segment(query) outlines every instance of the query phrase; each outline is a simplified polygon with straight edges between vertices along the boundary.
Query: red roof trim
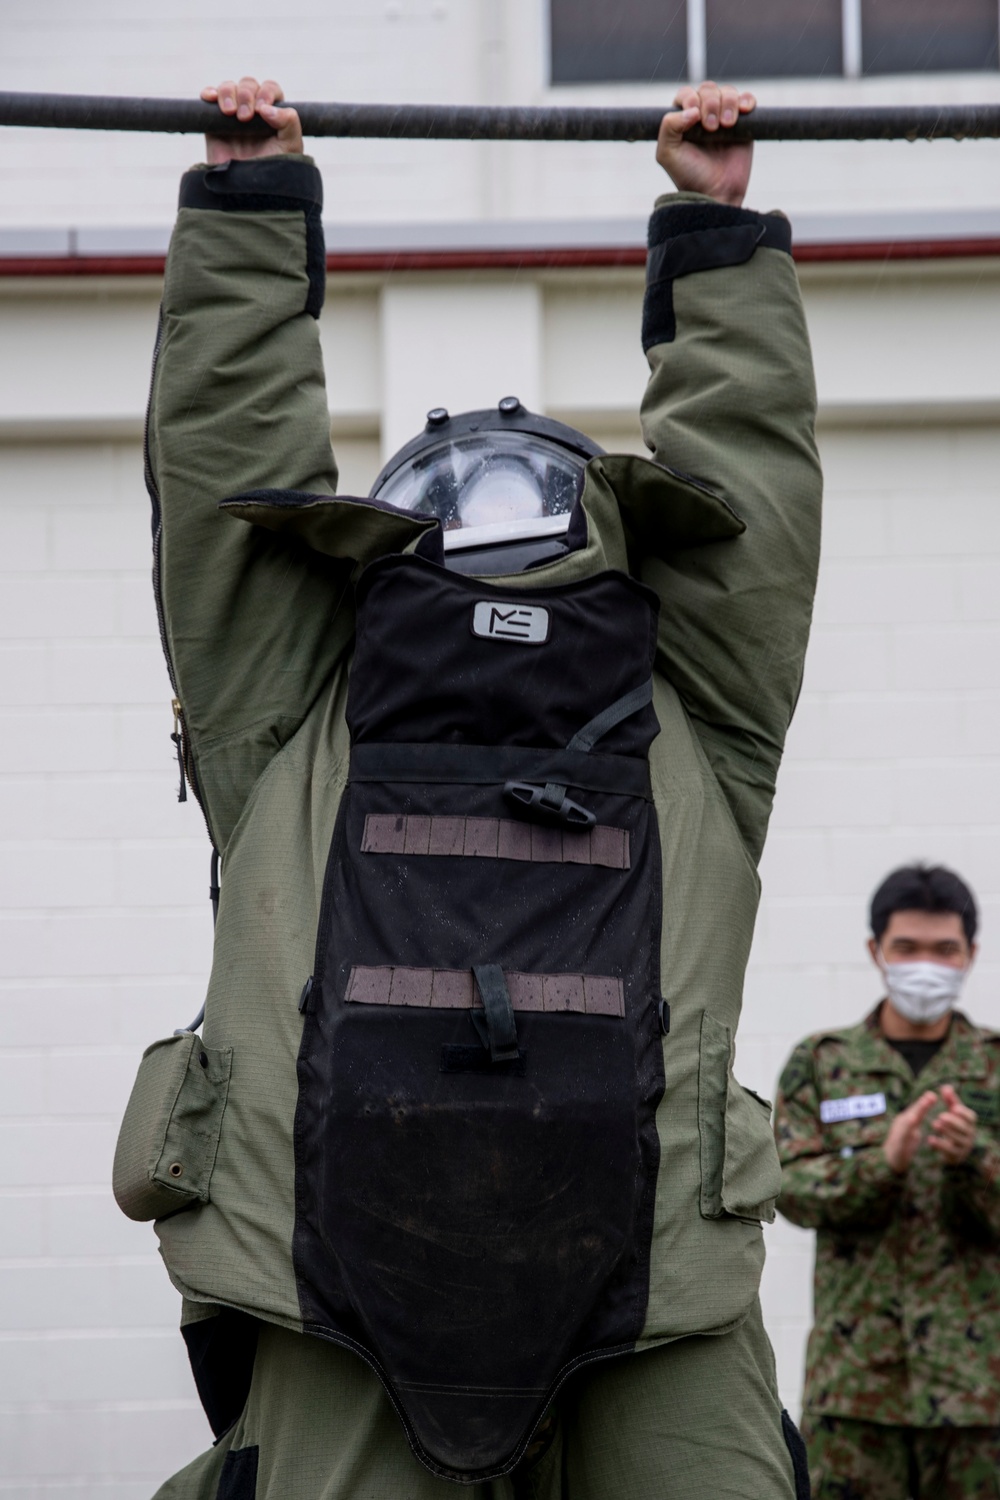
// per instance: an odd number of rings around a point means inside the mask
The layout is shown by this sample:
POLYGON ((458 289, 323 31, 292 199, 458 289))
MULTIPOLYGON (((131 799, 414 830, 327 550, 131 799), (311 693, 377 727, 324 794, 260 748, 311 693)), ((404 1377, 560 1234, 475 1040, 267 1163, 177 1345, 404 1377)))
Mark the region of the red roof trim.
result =
POLYGON ((945 240, 936 239, 849 243, 809 244, 795 246, 793 252, 795 260, 803 263, 814 262, 875 261, 968 258, 1000 256, 1000 237, 945 240))
MULTIPOLYGON (((333 273, 387 273, 409 271, 439 272, 505 269, 552 269, 642 267, 647 254, 643 246, 615 247, 530 249, 333 252, 327 256, 327 270, 333 273)), ((793 257, 800 263, 874 262, 894 260, 927 260, 1000 256, 1000 238, 941 239, 797 245, 793 257)), ((162 276, 166 259, 161 255, 0 256, 0 277, 162 276)))
POLYGON ((0 277, 79 277, 102 276, 162 276, 166 260, 163 255, 143 256, 116 255, 35 256, 0 256, 0 277))

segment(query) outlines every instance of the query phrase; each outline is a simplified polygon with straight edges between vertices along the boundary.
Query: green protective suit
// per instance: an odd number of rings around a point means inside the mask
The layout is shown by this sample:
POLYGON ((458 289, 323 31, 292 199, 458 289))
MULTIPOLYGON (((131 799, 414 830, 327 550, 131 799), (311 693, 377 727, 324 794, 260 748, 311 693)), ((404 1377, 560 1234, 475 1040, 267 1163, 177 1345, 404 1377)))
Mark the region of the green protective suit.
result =
MULTIPOLYGON (((324 871, 350 756, 344 713, 353 639, 353 586, 361 567, 388 553, 412 552, 429 523, 338 498, 317 326, 323 274, 318 173, 306 157, 283 157, 188 174, 169 256, 149 416, 148 477, 154 504, 155 577, 165 648, 180 708, 184 763, 225 870, 202 1040, 187 1032, 147 1051, 119 1139, 115 1192, 127 1214, 155 1219, 163 1256, 192 1328, 228 1309, 301 1337, 293 1248, 296 1211, 294 1141, 302 986, 312 971, 324 871), (312 497, 291 507, 281 498, 292 489, 312 497)), ((644 1320, 636 1350, 680 1340, 731 1349, 752 1335, 763 1252, 761 1220, 770 1221, 781 1182, 766 1103, 733 1079, 734 1040, 758 897, 758 871, 786 731, 800 685, 817 568, 821 482, 813 431, 815 402, 811 358, 785 221, 682 193, 657 200, 643 330, 651 372, 641 417, 652 460, 611 455, 591 460, 583 492, 586 545, 503 585, 510 590, 572 583, 610 568, 633 574, 659 597, 653 702, 660 729, 648 756, 662 867, 661 993, 670 1006, 671 1032, 664 1041, 665 1089, 656 1116, 660 1155, 644 1320)), ((770 1494, 792 1495, 788 1453, 770 1494)), ((770 1368, 766 1340, 758 1330, 754 1359, 770 1368)), ((763 1495, 759 1474, 732 1494, 763 1495)), ((765 1423, 781 1444, 780 1423, 770 1408, 765 1423)), ((346 1356, 306 1338, 333 1362, 346 1356)), ((315 1494, 369 1493, 335 1486, 315 1494)))

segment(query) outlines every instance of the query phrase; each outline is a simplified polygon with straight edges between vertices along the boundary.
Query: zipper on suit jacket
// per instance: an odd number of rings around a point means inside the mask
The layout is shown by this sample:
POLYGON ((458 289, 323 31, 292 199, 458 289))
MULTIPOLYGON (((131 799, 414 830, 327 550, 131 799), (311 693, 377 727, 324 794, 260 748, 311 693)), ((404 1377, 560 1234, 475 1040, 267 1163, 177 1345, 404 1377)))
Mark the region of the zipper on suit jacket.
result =
POLYGON ((162 508, 157 484, 151 466, 149 450, 149 433, 154 387, 162 336, 162 313, 158 321, 152 361, 150 384, 144 419, 143 454, 145 484, 151 502, 153 517, 153 557, 152 584, 160 638, 173 696, 172 703, 174 726, 171 738, 176 747, 180 780, 177 801, 186 801, 186 785, 190 785, 203 817, 207 833, 213 848, 218 848, 199 786, 172 659, 169 648, 162 597, 161 568, 162 508))

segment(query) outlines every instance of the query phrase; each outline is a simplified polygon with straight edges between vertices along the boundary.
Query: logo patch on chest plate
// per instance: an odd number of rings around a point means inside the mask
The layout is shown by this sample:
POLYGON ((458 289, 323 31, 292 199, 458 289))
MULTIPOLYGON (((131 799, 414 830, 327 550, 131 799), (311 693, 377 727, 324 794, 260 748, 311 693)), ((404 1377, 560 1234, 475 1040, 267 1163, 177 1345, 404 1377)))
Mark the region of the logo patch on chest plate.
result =
POLYGON ((848 1096, 844 1098, 823 1100, 820 1104, 820 1117, 823 1124, 834 1123, 852 1119, 872 1117, 886 1113, 886 1099, 884 1093, 848 1096))
POLYGON ((478 637, 525 644, 543 644, 548 640, 550 627, 550 610, 538 605, 529 605, 503 601, 478 601, 473 608, 472 631, 478 637))

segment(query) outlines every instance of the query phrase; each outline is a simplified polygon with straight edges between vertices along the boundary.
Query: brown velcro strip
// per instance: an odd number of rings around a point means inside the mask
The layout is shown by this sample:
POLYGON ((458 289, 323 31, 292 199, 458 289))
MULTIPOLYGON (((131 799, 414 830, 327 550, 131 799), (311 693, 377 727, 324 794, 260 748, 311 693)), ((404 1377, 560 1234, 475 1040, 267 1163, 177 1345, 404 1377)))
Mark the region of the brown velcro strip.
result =
MULTIPOLYGON (((351 969, 345 998, 348 1003, 379 1004, 455 1009, 482 1008, 471 970, 444 970, 396 966, 358 967, 351 969)), ((525 1012, 570 1012, 624 1018, 624 993, 622 980, 609 976, 569 974, 544 974, 504 971, 513 1010, 525 1012)))
POLYGON ((367 814, 361 846, 362 852, 376 854, 459 856, 559 863, 573 863, 617 869, 630 868, 630 847, 628 830, 600 824, 587 831, 563 831, 556 827, 505 819, 394 814, 367 814))

